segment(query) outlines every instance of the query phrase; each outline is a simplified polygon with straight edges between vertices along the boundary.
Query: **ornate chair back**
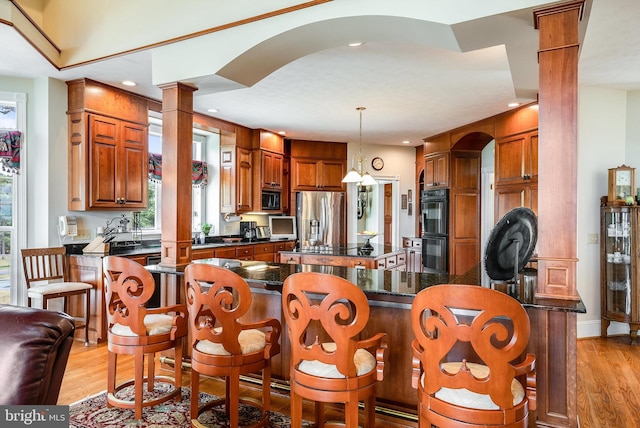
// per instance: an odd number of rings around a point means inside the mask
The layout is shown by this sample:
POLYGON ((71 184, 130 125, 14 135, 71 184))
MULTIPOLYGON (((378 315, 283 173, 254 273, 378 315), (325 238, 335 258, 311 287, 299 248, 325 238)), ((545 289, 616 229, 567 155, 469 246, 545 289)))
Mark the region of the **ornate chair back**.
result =
POLYGON ((415 339, 412 344, 414 355, 413 387, 418 389, 420 426, 430 427, 432 423, 439 427, 458 426, 462 422, 471 424, 520 426, 527 427, 528 409, 535 409, 535 357, 531 354, 524 355, 529 341, 530 327, 528 315, 520 303, 506 294, 478 286, 448 284, 430 287, 417 294, 412 305, 411 317, 415 339))

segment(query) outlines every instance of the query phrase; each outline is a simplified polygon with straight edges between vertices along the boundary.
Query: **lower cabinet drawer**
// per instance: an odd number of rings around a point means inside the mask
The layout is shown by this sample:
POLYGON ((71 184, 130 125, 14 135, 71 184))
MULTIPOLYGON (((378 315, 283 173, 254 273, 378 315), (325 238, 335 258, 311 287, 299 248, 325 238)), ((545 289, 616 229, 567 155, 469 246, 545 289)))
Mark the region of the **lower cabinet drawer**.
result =
POLYGON ((256 254, 253 256, 253 260, 258 261, 270 262, 270 263, 274 262, 274 254, 272 253, 259 253, 261 254, 256 254))
POLYGON ((216 258, 222 258, 235 259, 236 257, 236 249, 237 248, 234 247, 230 248, 220 248, 216 249, 214 253, 216 258))
POLYGON ((302 258, 298 255, 293 255, 281 254, 280 257, 280 263, 300 264, 302 258))
POLYGON ((236 256, 238 259, 245 260, 252 259, 254 254, 254 247, 252 246, 244 246, 240 247, 236 247, 236 256))
POLYGON ((275 245, 273 244, 259 244, 254 247, 254 254, 258 255, 261 254, 273 254, 275 250, 275 245))

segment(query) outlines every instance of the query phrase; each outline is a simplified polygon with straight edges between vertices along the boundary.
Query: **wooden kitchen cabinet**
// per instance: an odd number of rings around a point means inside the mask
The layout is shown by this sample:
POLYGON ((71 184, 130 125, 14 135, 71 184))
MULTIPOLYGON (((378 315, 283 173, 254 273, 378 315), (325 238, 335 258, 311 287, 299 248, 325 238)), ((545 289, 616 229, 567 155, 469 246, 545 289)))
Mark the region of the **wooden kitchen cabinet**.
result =
POLYGON ((220 248, 216 248, 214 252, 214 256, 217 258, 235 259, 236 257, 236 248, 234 247, 222 247, 220 248))
POLYGON ((89 208, 145 209, 147 205, 148 179, 148 150, 147 127, 133 123, 91 114, 89 118, 90 154, 89 174, 90 200, 89 208))
POLYGON ((260 175, 259 178, 260 188, 263 190, 277 190, 281 191, 283 187, 284 157, 282 154, 262 150, 256 151, 259 158, 259 163, 260 167, 259 171, 260 175))
POLYGON ((302 191, 345 191, 346 187, 342 180, 346 173, 346 165, 347 145, 343 143, 306 141, 300 140, 291 140, 289 144, 290 162, 290 176, 291 192, 302 191))
MULTIPOLYGON (((92 342, 99 342, 107 339, 107 333, 106 308, 104 300, 104 289, 102 263, 102 257, 94 256, 72 255, 67 256, 69 281, 75 281, 89 283, 94 287, 90 290, 91 318, 89 322, 89 340, 92 342)), ((76 309, 83 308, 84 304, 81 299, 74 299, 70 301, 70 313, 75 313, 76 309)))
POLYGON ((538 187, 536 182, 525 186, 521 185, 495 186, 495 222, 499 221, 503 216, 511 210, 518 207, 526 207, 531 209, 537 216, 538 196, 538 187))
POLYGON ((424 161, 424 185, 425 189, 435 187, 445 188, 449 186, 449 168, 450 156, 449 151, 445 153, 441 153, 426 155, 424 161))
POLYGON ((253 157, 252 150, 247 148, 234 145, 222 145, 220 148, 220 207, 221 213, 242 213, 254 210, 253 165, 253 157))
POLYGON ((524 183, 524 184, 538 180, 538 130, 519 134, 512 136, 497 139, 495 145, 495 182, 496 186, 507 184, 524 183))
POLYGON ((339 160, 294 159, 292 159, 291 171, 292 191, 304 191, 313 190, 334 191, 344 191, 345 189, 342 180, 346 173, 346 162, 339 160))
POLYGON ((147 207, 148 180, 148 108, 146 100, 134 94, 127 93, 88 79, 78 79, 68 82, 68 131, 69 135, 68 154, 68 209, 74 211, 99 210, 140 210, 147 207))
POLYGON ((405 270, 406 257, 404 252, 396 252, 383 254, 378 257, 363 257, 343 256, 327 254, 301 253, 293 253, 284 252, 279 255, 279 263, 286 263, 304 264, 334 266, 341 266, 353 268, 359 268, 391 270, 405 270))
POLYGON ((254 165, 255 179, 259 189, 270 190, 282 190, 284 185, 284 137, 265 130, 261 129, 253 131, 253 145, 255 158, 254 165))
POLYGON ((537 130, 533 130, 502 138, 496 139, 495 156, 495 220, 499 221, 505 214, 514 208, 525 207, 532 209, 537 216, 538 202, 538 135, 537 130))
POLYGON ((274 262, 275 252, 275 245, 272 243, 261 243, 254 244, 254 251, 253 260, 260 261, 270 262, 274 262))
POLYGON ((214 248, 201 248, 193 249, 192 247, 192 260, 198 260, 202 259, 213 258, 214 256, 214 248))

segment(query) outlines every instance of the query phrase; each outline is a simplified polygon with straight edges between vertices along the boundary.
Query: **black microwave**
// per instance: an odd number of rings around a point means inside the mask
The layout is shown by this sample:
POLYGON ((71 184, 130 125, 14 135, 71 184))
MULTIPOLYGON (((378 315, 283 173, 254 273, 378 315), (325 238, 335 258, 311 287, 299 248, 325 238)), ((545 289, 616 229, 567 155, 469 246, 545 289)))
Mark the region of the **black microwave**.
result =
POLYGON ((281 210, 281 192, 271 191, 262 191, 262 200, 261 209, 264 211, 276 211, 281 210))

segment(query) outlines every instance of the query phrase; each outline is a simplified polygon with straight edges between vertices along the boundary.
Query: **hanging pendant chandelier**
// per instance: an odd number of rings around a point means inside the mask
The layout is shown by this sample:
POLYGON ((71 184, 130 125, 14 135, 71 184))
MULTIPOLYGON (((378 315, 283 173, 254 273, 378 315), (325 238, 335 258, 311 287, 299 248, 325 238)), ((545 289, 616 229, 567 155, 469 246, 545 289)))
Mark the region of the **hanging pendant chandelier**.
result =
POLYGON ((360 118, 359 135, 359 147, 357 161, 357 169, 352 164, 352 168, 342 180, 343 183, 358 183, 364 186, 373 185, 377 184, 376 180, 370 175, 368 171, 363 172, 363 163, 365 159, 362 154, 362 114, 366 107, 357 107, 356 110, 359 111, 360 118))

